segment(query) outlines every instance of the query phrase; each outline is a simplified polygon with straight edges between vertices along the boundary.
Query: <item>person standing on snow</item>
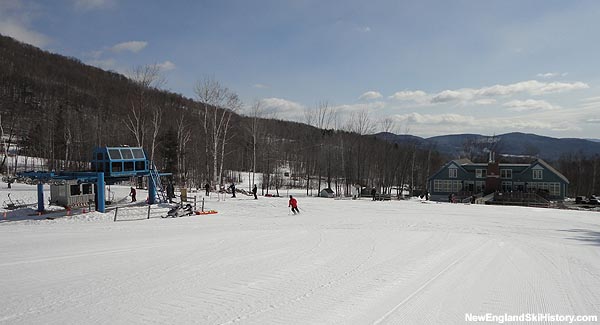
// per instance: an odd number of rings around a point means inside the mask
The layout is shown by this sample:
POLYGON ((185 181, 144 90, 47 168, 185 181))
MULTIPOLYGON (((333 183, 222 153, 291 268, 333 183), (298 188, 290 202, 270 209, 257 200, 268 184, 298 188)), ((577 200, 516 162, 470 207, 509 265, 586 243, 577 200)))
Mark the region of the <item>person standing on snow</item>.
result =
POLYGON ((131 187, 130 191, 131 201, 132 202, 136 202, 136 191, 134 187, 131 187))
POLYGON ((167 186, 167 196, 169 203, 173 203, 173 198, 175 198, 174 185, 172 182, 169 182, 167 186))
POLYGON ((296 213, 299 213, 299 210, 297 206, 297 200, 290 195, 290 199, 289 202, 288 207, 291 207, 291 210, 295 216, 296 213))
POLYGON ((235 185, 233 182, 230 187, 230 188, 232 192, 232 198, 235 198, 236 196, 236 190, 235 185))
POLYGON ((254 194, 254 198, 256 201, 257 197, 257 187, 255 183, 254 186, 252 190, 253 196, 254 194))
POLYGON ((205 196, 209 196, 210 194, 210 184, 208 183, 206 183, 205 188, 206 193, 205 196))

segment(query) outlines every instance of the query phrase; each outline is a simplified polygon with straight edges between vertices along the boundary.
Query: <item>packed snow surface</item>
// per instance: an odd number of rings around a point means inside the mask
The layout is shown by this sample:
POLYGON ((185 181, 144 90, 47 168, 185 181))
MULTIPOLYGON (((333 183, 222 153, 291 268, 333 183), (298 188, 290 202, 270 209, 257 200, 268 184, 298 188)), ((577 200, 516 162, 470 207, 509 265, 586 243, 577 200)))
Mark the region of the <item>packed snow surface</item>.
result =
POLYGON ((499 314, 544 313, 574 315, 597 315, 600 304, 600 216, 598 212, 438 203, 415 200, 379 202, 367 200, 340 200, 304 197, 298 193, 300 215, 289 215, 286 198, 261 197, 257 200, 241 195, 218 200, 214 193, 206 201, 206 208, 217 210, 218 214, 162 219, 167 207, 152 207, 150 220, 145 206, 123 208, 124 221, 113 222, 114 211, 66 216, 52 220, 36 220, 38 216, 0 223, 0 324, 134 324, 138 323, 205 324, 247 323, 252 324, 459 324, 465 322, 465 314, 499 314))

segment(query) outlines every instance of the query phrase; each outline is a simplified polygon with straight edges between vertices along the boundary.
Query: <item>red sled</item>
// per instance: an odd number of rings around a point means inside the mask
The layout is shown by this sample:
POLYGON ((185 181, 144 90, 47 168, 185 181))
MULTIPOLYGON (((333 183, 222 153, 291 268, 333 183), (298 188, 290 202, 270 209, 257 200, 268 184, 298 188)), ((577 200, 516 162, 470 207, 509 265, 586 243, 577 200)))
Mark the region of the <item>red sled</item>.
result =
POLYGON ((195 215, 199 215, 214 214, 219 213, 215 210, 210 210, 206 211, 198 211, 194 212, 197 214, 195 215))

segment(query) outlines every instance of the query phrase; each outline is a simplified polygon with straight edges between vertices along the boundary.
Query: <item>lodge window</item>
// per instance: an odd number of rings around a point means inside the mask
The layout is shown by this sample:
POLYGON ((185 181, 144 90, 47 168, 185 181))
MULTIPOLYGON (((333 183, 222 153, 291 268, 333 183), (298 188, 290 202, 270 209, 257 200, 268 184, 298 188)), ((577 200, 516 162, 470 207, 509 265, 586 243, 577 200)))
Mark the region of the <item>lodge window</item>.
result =
POLYGON ((462 185, 460 181, 456 180, 440 180, 436 179, 435 181, 434 179, 434 192, 443 192, 450 193, 454 192, 455 193, 459 192, 462 188, 462 185))
POLYGON ((512 179, 512 170, 510 169, 501 169, 500 172, 501 178, 508 179, 512 179))
POLYGON ((537 182, 533 182, 528 184, 528 189, 531 191, 547 191, 550 195, 555 196, 560 196, 560 183, 537 182))
POLYGON ((483 192, 485 186, 483 181, 476 181, 475 184, 475 190, 477 193, 482 192, 483 192))
POLYGON ((450 168, 449 171, 449 178, 457 178, 457 169, 455 168, 450 168))
POLYGON ((476 178, 485 178, 487 175, 487 171, 484 169, 476 169, 476 178))
POLYGON ((533 179, 543 179, 543 170, 539 169, 534 169, 533 172, 533 179))

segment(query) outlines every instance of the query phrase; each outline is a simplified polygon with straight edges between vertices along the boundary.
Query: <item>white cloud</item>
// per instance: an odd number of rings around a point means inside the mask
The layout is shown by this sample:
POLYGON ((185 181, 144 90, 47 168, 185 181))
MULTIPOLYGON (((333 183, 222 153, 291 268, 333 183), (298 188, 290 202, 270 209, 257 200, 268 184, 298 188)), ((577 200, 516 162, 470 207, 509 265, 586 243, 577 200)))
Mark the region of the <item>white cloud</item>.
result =
POLYGON ((90 10, 99 9, 109 8, 113 6, 114 4, 114 0, 74 0, 73 2, 76 8, 80 10, 86 11, 90 10))
POLYGON ((582 82, 575 82, 571 83, 561 82, 542 82, 534 80, 530 80, 504 85, 497 85, 479 88, 465 88, 454 90, 444 90, 432 96, 431 103, 465 102, 472 100, 478 100, 483 98, 496 97, 508 97, 520 94, 539 95, 564 92, 581 89, 586 89, 590 86, 582 82))
POLYGON ((495 99, 491 98, 487 98, 483 99, 479 99, 474 101, 474 104, 479 105, 491 105, 496 103, 497 101, 495 99))
POLYGON ((418 90, 414 91, 401 91, 397 92, 387 98, 399 101, 421 101, 425 99, 426 99, 427 95, 424 91, 418 90))
POLYGON ((50 38, 42 33, 38 32, 31 28, 31 24, 34 19, 41 15, 41 11, 38 6, 33 3, 25 3, 19 0, 10 1, 0 0, 0 34, 11 37, 19 41, 38 47, 44 47, 51 42, 50 38))
POLYGON ((356 29, 360 32, 366 33, 371 31, 371 28, 368 26, 361 26, 356 29))
POLYGON ((476 125, 476 121, 474 117, 456 114, 439 114, 435 115, 429 114, 421 114, 414 112, 409 114, 399 115, 395 115, 394 117, 397 121, 401 122, 405 122, 417 124, 432 124, 455 125, 459 125, 463 126, 472 125, 476 125))
POLYGON ((385 107, 386 103, 379 101, 372 102, 364 103, 350 104, 338 105, 332 108, 337 111, 340 115, 355 113, 353 112, 358 112, 366 110, 368 111, 373 110, 379 110, 385 107))
POLYGON ((431 100, 432 103, 443 103, 457 101, 464 101, 469 100, 473 98, 473 94, 472 90, 468 89, 462 89, 460 90, 445 90, 433 96, 431 100))
POLYGON ((266 89, 270 88, 269 86, 264 84, 258 83, 256 84, 254 84, 253 87, 259 89, 266 89))
POLYGON ((421 136, 430 135, 432 136, 444 134, 471 133, 479 133, 483 134, 496 133, 503 133, 517 130, 521 131, 536 130, 536 132, 550 131, 559 132, 579 130, 580 128, 571 120, 561 120, 561 118, 550 115, 539 116, 539 112, 534 119, 527 116, 495 117, 485 116, 479 117, 456 114, 422 114, 414 112, 412 113, 392 116, 397 124, 406 124, 408 129, 413 128, 419 132, 421 136))
POLYGON ((371 100, 381 98, 383 97, 382 94, 376 91, 368 91, 364 93, 359 97, 359 100, 371 100))
POLYGON ((167 61, 160 63, 157 64, 157 67, 162 71, 168 71, 172 70, 176 68, 176 65, 170 61, 167 60, 167 61))
POLYGON ((10 19, 5 19, 7 20, 0 21, 0 34, 6 35, 25 43, 30 44, 37 47, 44 47, 50 42, 50 38, 43 34, 35 31, 29 28, 24 24, 18 21, 10 19))
POLYGON ((291 101, 285 99, 277 98, 265 98, 260 100, 262 109, 264 108, 265 113, 272 116, 274 115, 278 118, 300 121, 303 116, 305 108, 302 104, 291 101))
POLYGON ((559 109, 560 107, 551 104, 543 100, 537 100, 530 99, 526 100, 513 100, 502 105, 509 108, 509 110, 514 111, 520 112, 524 111, 541 110, 550 110, 559 109))
POLYGON ((547 73, 541 73, 537 74, 537 77, 548 79, 553 78, 560 77, 564 77, 568 75, 568 73, 567 73, 549 72, 547 73))
POLYGON ((597 97, 589 97, 581 99, 579 100, 582 102, 600 102, 600 96, 595 96, 597 97))
POLYGON ((529 80, 506 85, 496 85, 489 87, 480 88, 475 90, 475 94, 478 96, 485 96, 489 97, 498 96, 508 96, 520 93, 527 93, 533 95, 539 95, 551 93, 556 93, 580 89, 586 89, 590 86, 582 82, 567 83, 561 82, 540 82, 536 80, 529 80))
POLYGON ((514 120, 504 120, 501 125, 510 127, 516 129, 522 130, 541 129, 541 130, 546 129, 552 129, 554 124, 550 123, 541 121, 529 120, 524 120, 516 119, 514 120))
POLYGON ((148 43, 145 41, 127 41, 129 42, 125 42, 119 43, 111 47, 111 51, 119 53, 117 52, 129 51, 135 53, 139 52, 140 51, 146 47, 148 43))

